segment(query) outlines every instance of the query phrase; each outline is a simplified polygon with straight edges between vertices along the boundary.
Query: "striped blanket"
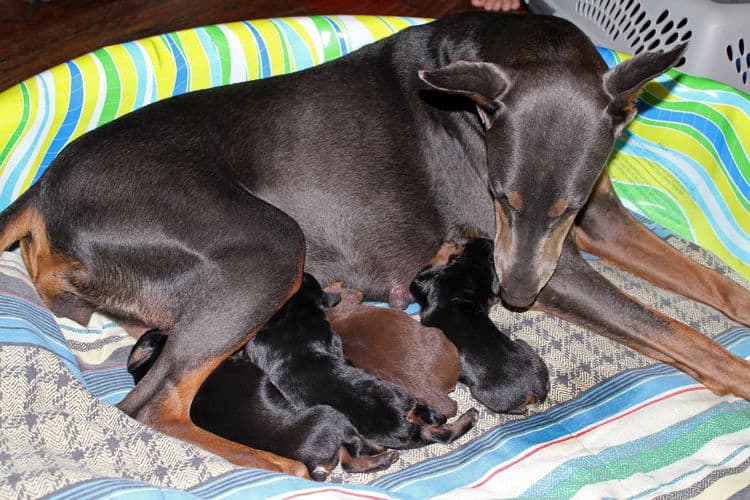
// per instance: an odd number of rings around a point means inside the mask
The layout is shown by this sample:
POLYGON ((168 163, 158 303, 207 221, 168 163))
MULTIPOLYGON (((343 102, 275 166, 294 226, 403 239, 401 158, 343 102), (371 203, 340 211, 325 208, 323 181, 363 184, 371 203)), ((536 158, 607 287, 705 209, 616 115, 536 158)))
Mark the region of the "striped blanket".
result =
MULTIPOLYGON (((320 484, 269 472, 239 468, 201 450, 150 430, 113 407, 133 387, 123 365, 133 342, 116 323, 96 315, 86 327, 50 315, 34 291, 18 253, 5 253, 0 260, 0 498, 220 497, 225 498, 470 498, 545 497, 549 498, 726 497, 750 492, 750 403, 730 397, 717 397, 686 375, 558 319, 539 313, 512 314, 497 307, 491 317, 514 336, 528 341, 548 362, 553 387, 548 401, 525 416, 498 416, 480 408, 479 425, 456 443, 406 451, 392 469, 369 475, 352 475, 337 469, 329 482, 320 484)), ((65 144, 82 133, 128 111, 167 96, 201 88, 292 71, 336 57, 380 37, 424 20, 359 16, 324 16, 244 22, 189 30, 102 49, 44 73, 0 94, 0 208, 5 206, 34 181, 65 144)), ((618 193, 636 214, 662 223, 662 227, 644 219, 657 234, 681 251, 745 285, 750 273, 750 159, 750 98, 734 89, 673 71, 647 86, 639 105, 641 113, 618 144, 609 166, 618 193)), ((740 356, 750 357, 750 332, 712 309, 663 291, 592 258, 591 265, 636 298, 714 337, 740 356)), ((461 411, 476 404, 463 386, 454 392, 461 411)), ((615 64, 623 55, 601 49, 605 62, 615 64)))
MULTIPOLYGON (((479 426, 456 443, 403 452, 395 469, 371 475, 351 475, 337 469, 330 483, 319 484, 267 472, 240 469, 198 449, 148 429, 112 407, 133 385, 123 366, 132 342, 117 324, 97 316, 86 329, 67 320, 55 318, 41 305, 17 253, 4 253, 0 267, 0 499, 45 496, 80 498, 137 495, 251 497, 391 498, 395 499, 533 497, 562 498, 630 498, 666 495, 682 498, 700 493, 723 497, 742 490, 750 481, 750 403, 731 397, 717 397, 683 373, 652 361, 609 341, 538 312, 518 316, 495 308, 492 319, 539 350, 549 365, 553 388, 548 402, 527 417, 493 415, 481 408, 479 426)), ((750 357, 750 329, 739 327, 711 309, 659 290, 592 259, 591 264, 635 296, 713 336, 740 356, 750 357)), ((667 240, 690 255, 732 275, 732 271, 701 248, 669 234, 667 240)), ((461 410, 475 404, 462 386, 455 391, 461 410)))

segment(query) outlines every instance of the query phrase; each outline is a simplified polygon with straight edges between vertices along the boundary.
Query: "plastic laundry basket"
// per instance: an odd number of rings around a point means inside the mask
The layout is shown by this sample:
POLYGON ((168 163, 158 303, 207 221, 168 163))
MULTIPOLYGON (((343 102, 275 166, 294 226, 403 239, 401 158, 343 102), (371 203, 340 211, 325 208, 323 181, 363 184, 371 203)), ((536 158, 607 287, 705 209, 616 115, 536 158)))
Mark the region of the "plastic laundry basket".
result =
POLYGON ((723 82, 745 92, 750 91, 750 0, 529 0, 529 9, 536 13, 551 14, 568 19, 580 27, 595 44, 632 54, 655 49, 667 48, 684 41, 689 41, 689 47, 684 58, 677 66, 681 71, 723 82))

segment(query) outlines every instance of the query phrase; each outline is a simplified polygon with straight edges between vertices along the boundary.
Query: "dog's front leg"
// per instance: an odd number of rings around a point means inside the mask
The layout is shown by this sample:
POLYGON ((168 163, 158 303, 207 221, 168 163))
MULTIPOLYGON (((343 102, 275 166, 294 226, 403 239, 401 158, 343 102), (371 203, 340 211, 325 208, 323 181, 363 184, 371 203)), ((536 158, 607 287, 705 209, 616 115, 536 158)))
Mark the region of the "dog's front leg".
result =
POLYGON ((643 354, 671 365, 687 373, 719 395, 732 394, 750 400, 750 363, 732 354, 716 342, 697 331, 649 307, 626 295, 592 268, 581 256, 576 246, 573 236, 569 235, 565 242, 558 265, 550 280, 538 297, 532 309, 546 311, 613 339, 643 354))
POLYGON ((657 236, 632 217, 622 205, 613 190, 609 176, 606 172, 600 178, 588 203, 576 222, 576 233, 578 246, 581 250, 594 254, 624 270, 641 277, 658 286, 718 309, 732 319, 750 327, 750 292, 733 281, 698 263, 681 253, 657 236))

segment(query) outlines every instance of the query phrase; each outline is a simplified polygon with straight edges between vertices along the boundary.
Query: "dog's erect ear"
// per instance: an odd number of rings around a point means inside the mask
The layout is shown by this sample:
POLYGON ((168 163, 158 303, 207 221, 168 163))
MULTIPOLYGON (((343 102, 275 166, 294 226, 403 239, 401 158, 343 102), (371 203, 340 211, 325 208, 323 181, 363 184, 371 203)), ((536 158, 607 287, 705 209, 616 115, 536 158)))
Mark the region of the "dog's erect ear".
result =
POLYGON ((637 55, 619 64, 604 74, 603 80, 605 89, 613 99, 607 110, 612 114, 616 133, 620 132, 632 119, 635 113, 634 102, 642 86, 650 80, 670 69, 677 63, 687 47, 687 43, 678 46, 667 52, 648 52, 637 55))
POLYGON ((456 61, 436 70, 421 70, 417 73, 422 80, 435 90, 465 96, 473 101, 476 105, 481 119, 487 130, 491 127, 502 108, 501 97, 508 89, 510 82, 507 73, 495 64, 480 62, 456 61))

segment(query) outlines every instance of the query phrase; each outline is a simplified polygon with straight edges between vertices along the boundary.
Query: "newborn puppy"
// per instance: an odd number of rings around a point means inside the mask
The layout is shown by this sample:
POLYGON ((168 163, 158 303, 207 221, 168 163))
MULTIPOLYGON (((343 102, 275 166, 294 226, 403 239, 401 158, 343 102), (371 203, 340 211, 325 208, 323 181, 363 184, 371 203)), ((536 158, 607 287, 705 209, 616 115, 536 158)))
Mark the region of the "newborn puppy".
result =
POLYGON ((460 363, 458 350, 439 329, 425 326, 401 310, 390 308, 362 305, 363 295, 360 291, 344 288, 338 284, 326 288, 326 292, 335 292, 341 296, 341 302, 326 311, 326 316, 333 329, 342 339, 344 356, 356 366, 381 378, 400 386, 424 404, 446 417, 453 417, 457 411, 457 403, 447 395, 455 388, 460 373, 460 363))
POLYGON ((545 401, 549 388, 549 377, 547 367, 541 358, 522 340, 512 340, 496 327, 488 315, 489 308, 498 298, 498 284, 493 261, 493 242, 479 238, 466 244, 462 253, 451 257, 446 266, 430 266, 419 272, 410 287, 411 293, 422 307, 421 320, 424 325, 440 328, 459 350, 461 361, 461 381, 467 385, 475 399, 496 412, 509 413, 523 413, 528 404, 545 401))
POLYGON ((300 289, 244 348, 248 357, 271 378, 272 382, 293 406, 303 408, 318 404, 326 404, 342 412, 364 437, 383 446, 400 449, 416 447, 435 442, 449 443, 461 436, 473 426, 477 417, 477 410, 471 409, 451 424, 447 424, 443 415, 419 402, 405 390, 352 365, 344 359, 341 339, 331 328, 323 312, 334 303, 333 294, 324 293, 319 284, 310 274, 304 274, 300 289))
MULTIPOLYGON (((347 472, 368 472, 387 468, 399 457, 397 452, 389 451, 363 438, 344 415, 328 406, 318 405, 300 409, 291 406, 273 385, 268 377, 240 351, 222 363, 207 379, 201 387, 191 407, 191 418, 196 425, 233 441, 300 461, 306 465, 313 480, 324 481, 339 461, 347 472)), ((143 377, 163 348, 167 335, 158 330, 149 330, 137 341, 128 360, 128 369, 137 382, 143 377)))

